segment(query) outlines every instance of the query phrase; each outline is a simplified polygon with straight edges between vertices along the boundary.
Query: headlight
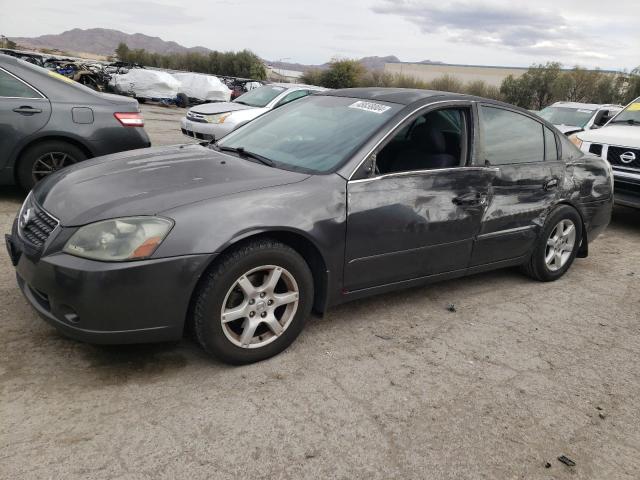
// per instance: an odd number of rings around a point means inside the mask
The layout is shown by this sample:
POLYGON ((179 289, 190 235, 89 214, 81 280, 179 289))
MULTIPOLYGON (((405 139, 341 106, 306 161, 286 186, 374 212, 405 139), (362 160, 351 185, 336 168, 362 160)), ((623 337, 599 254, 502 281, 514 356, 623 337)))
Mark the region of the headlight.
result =
POLYGON ((230 116, 231 116, 233 112, 226 112, 228 113, 224 113, 212 115, 207 115, 205 118, 208 123, 221 124, 230 116))
POLYGON ((81 257, 104 261, 119 261, 144 259, 151 256, 174 225, 170 219, 155 217, 128 217, 97 222, 80 228, 68 241, 64 248, 64 252, 81 257))
POLYGON ((583 141, 576 135, 578 134, 573 134, 568 137, 568 138, 576 147, 580 149, 582 145, 583 141))

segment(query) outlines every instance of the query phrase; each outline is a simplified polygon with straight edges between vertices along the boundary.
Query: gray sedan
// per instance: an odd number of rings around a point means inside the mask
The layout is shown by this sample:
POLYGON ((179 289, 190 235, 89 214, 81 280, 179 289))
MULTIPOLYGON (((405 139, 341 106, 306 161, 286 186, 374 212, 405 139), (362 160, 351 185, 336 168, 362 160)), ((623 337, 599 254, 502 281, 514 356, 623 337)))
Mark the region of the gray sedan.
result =
POLYGON ((143 126, 143 119, 136 101, 127 97, 98 93, 65 77, 18 59, 0 54, 0 184, 18 184, 27 190, 44 177, 61 168, 91 157, 151 146, 143 126))

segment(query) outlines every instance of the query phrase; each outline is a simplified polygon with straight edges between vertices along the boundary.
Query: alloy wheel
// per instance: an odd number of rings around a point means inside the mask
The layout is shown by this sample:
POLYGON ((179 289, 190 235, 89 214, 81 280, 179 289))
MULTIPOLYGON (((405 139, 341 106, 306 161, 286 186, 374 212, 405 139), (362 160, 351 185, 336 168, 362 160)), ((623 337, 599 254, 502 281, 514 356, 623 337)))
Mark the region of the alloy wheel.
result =
POLYGON ((242 348, 260 348, 274 341, 284 333, 291 323, 297 311, 299 300, 299 289, 296 280, 288 270, 276 265, 266 265, 252 269, 241 276, 236 280, 227 293, 223 302, 221 312, 221 321, 224 335, 235 345, 242 348))
POLYGON ((568 219, 563 219, 555 226, 547 240, 545 252, 545 261, 547 268, 551 271, 557 271, 565 266, 572 254, 576 240, 576 228, 574 222, 568 219))
POLYGON ((50 152, 42 155, 33 163, 32 173, 33 179, 36 183, 48 175, 62 168, 76 163, 76 160, 68 154, 63 152, 50 152))

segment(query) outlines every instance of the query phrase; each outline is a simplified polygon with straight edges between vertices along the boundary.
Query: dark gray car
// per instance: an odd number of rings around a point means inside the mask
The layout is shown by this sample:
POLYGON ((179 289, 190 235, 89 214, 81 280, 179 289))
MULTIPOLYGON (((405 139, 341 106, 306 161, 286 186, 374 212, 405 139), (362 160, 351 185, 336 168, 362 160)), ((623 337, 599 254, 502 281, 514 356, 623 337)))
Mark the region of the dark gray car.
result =
POLYGON ((374 294, 503 267, 520 266, 533 278, 547 282, 561 277, 609 223, 613 198, 612 170, 605 160, 582 152, 547 122, 521 109, 487 99, 431 91, 375 88, 328 91, 307 97, 274 110, 239 128, 216 144, 172 146, 98 158, 51 175, 33 190, 17 217, 7 243, 23 294, 45 319, 70 336, 89 342, 116 343, 177 340, 190 323, 204 349, 228 362, 245 363, 267 358, 285 349, 300 332, 312 307, 320 313, 332 305, 374 294))
POLYGON ((18 184, 27 190, 47 175, 63 167, 92 157, 150 146, 137 101, 126 97, 100 93, 96 92, 65 77, 13 57, 0 54, 0 184, 18 184))

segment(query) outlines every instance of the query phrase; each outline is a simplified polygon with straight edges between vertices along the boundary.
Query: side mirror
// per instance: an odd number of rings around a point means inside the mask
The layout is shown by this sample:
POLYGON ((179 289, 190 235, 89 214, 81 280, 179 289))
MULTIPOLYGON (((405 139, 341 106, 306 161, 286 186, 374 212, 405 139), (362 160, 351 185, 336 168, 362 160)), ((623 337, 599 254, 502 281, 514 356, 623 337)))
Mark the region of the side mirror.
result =
POLYGON ((595 118, 593 124, 592 128, 595 128, 600 127, 604 125, 610 120, 609 111, 607 110, 602 110, 597 113, 595 118))

